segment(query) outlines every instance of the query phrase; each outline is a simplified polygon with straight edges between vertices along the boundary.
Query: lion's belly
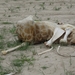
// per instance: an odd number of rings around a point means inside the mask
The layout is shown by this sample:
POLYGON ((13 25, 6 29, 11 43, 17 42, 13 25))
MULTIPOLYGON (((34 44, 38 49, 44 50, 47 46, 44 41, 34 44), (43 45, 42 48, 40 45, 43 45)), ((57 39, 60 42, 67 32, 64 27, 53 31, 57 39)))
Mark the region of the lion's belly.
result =
POLYGON ((33 25, 27 25, 23 26, 21 25, 17 27, 17 31, 18 37, 19 39, 26 42, 26 41, 29 42, 39 43, 43 41, 49 40, 52 36, 53 35, 53 31, 51 30, 52 28, 51 29, 49 25, 42 22, 37 22, 33 25))
POLYGON ((31 42, 38 43, 43 42, 50 39, 52 36, 56 27, 60 27, 55 23, 54 23, 46 21, 35 21, 34 25, 28 25, 30 24, 23 25, 19 25, 17 28, 17 30, 18 38, 23 41, 27 42, 31 42))

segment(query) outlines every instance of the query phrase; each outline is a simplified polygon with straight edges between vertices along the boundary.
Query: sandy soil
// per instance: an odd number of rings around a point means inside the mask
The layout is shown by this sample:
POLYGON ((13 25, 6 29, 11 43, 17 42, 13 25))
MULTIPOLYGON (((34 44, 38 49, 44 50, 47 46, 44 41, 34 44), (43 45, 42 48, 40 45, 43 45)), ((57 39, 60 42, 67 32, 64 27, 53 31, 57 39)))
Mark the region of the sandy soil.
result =
MULTIPOLYGON (((63 23, 69 23, 75 25, 75 0, 0 0, 0 36, 2 33, 4 37, 5 37, 3 42, 8 41, 12 41, 16 40, 14 36, 14 34, 10 33, 9 30, 10 30, 14 27, 12 26, 16 26, 16 23, 17 21, 22 19, 30 15, 33 15, 35 20, 45 20, 52 21, 58 23, 58 22, 63 23), (8 23, 4 23, 4 22, 8 22, 8 23), (11 24, 8 24, 9 22, 11 24), (1 32, 4 31, 4 33, 1 32)), ((37 55, 33 55, 33 51, 37 52, 38 53, 42 51, 49 49, 47 48, 46 48, 44 44, 41 44, 37 45, 33 45, 29 47, 27 51, 15 51, 4 56, 0 53, 0 57, 4 58, 4 61, 3 59, 1 65, 4 65, 2 66, 10 68, 12 67, 11 63, 15 58, 15 56, 19 57, 21 53, 22 54, 28 56, 32 56, 36 59, 33 62, 33 66, 31 65, 26 64, 28 63, 24 63, 24 66, 22 68, 20 73, 15 75, 75 75, 75 62, 74 57, 65 57, 59 56, 56 52, 56 48, 57 50, 58 45, 55 45, 54 49, 52 51, 39 56, 37 55)), ((75 55, 75 46, 70 46, 71 45, 67 46, 61 46, 61 52, 64 54, 70 54, 75 55)), ((4 49, 8 48, 9 47, 5 46, 4 49)), ((0 41, 2 41, 1 38, 0 41)))

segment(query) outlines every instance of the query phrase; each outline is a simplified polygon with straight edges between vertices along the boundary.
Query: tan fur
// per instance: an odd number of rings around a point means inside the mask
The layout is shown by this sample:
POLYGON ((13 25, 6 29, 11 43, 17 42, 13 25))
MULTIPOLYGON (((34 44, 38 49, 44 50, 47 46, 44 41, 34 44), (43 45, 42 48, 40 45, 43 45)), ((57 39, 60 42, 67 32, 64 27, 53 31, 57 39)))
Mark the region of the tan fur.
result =
POLYGON ((34 25, 30 25, 28 24, 23 26, 19 25, 18 24, 17 30, 18 38, 21 40, 27 42, 25 41, 37 43, 48 40, 52 37, 53 32, 50 30, 49 26, 45 26, 47 25, 43 22, 35 22, 34 25))
MULTIPOLYGON (((55 23, 44 21, 36 21, 33 20, 23 23, 22 22, 17 24, 17 30, 18 38, 23 41, 25 42, 29 42, 38 43, 43 42, 50 39, 52 36, 55 28, 58 27, 59 27, 64 30, 68 27, 73 29, 71 33, 68 37, 68 43, 71 44, 75 44, 75 27, 72 25, 68 24, 62 25, 58 25, 55 23)), ((57 41, 59 41, 58 39, 57 41)))
POLYGON ((68 44, 75 44, 75 26, 74 26, 70 24, 65 24, 59 27, 62 28, 64 30, 67 28, 72 28, 72 32, 71 33, 68 37, 67 40, 68 40, 68 44))

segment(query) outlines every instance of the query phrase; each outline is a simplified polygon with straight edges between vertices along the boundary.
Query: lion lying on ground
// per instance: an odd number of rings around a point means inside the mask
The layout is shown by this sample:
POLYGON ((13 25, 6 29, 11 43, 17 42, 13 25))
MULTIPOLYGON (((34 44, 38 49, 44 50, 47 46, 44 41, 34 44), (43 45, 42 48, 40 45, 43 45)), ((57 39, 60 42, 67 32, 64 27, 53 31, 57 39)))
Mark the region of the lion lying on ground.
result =
MULTIPOLYGON (((45 42, 45 45, 51 47, 53 43, 58 43, 71 44, 75 44, 75 26, 68 24, 59 25, 55 23, 46 21, 34 21, 32 16, 30 16, 26 18, 17 22, 17 26, 16 30, 19 40, 25 42, 29 42, 35 44, 43 42, 45 42)), ((10 51, 9 49, 8 53, 10 51)))
POLYGON ((18 21, 17 26, 17 32, 19 40, 26 42, 31 42, 35 44, 35 43, 46 42, 47 47, 48 46, 49 46, 53 45, 51 44, 56 41, 57 43, 61 43, 61 42, 69 44, 75 44, 75 26, 69 24, 59 25, 55 23, 46 21, 34 21, 32 17, 33 16, 30 16, 22 20, 18 21))

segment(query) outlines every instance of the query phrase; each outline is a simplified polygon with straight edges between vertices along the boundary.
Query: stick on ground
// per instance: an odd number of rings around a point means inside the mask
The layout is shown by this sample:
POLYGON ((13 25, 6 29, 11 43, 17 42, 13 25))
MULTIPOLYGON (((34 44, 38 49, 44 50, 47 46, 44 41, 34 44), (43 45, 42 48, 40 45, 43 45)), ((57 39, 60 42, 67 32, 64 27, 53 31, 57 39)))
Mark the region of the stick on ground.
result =
POLYGON ((3 50, 1 53, 4 55, 17 49, 21 47, 26 45, 26 43, 22 43, 22 44, 17 46, 13 48, 11 48, 7 50, 3 50))
POLYGON ((53 47, 49 49, 40 53, 37 54, 40 55, 41 55, 50 51, 54 48, 53 47))

